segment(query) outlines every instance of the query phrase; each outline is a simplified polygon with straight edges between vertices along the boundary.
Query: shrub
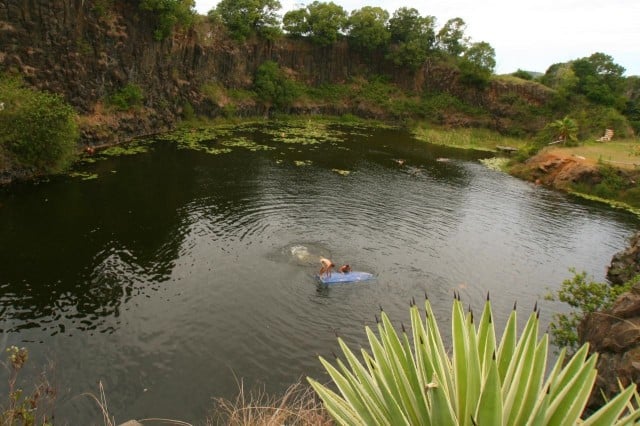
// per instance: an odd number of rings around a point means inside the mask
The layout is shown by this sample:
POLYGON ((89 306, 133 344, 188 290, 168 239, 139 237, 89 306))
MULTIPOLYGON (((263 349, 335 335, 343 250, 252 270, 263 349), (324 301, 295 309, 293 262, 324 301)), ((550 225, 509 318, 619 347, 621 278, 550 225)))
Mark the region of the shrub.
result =
POLYGON ((28 361, 28 352, 26 348, 20 348, 12 346, 7 349, 7 363, 5 366, 9 373, 8 383, 7 402, 0 411, 0 424, 5 425, 52 425, 50 421, 53 417, 52 411, 52 406, 55 399, 55 391, 49 383, 44 372, 32 393, 27 393, 17 385, 17 381, 19 373, 28 361))
POLYGON ((519 69, 518 70, 510 75, 526 80, 532 80, 533 78, 532 74, 526 71, 519 69))
POLYGON ((633 280, 621 286, 612 286, 606 283, 599 283, 587 278, 586 272, 577 273, 575 269, 570 269, 574 276, 570 279, 564 280, 556 294, 550 293, 545 296, 546 300, 556 300, 566 303, 574 309, 570 313, 554 313, 553 320, 550 324, 550 331, 554 345, 561 347, 567 347, 571 350, 575 350, 578 344, 577 326, 588 313, 609 309, 618 296, 630 289, 633 284, 633 280))
POLYGON ((129 83, 111 95, 108 100, 110 105, 121 111, 126 111, 136 107, 141 106, 144 98, 142 90, 137 84, 129 83))
POLYGON ((73 108, 58 95, 24 87, 21 81, 4 76, 0 76, 0 101, 4 103, 4 107, 0 112, 0 149, 4 149, 12 158, 12 162, 19 166, 32 169, 35 174, 46 174, 60 172, 70 165, 74 158, 76 145, 79 135, 75 119, 76 114, 73 108))
MULTIPOLYGON (((337 339, 344 355, 344 360, 337 358, 336 367, 321 357, 321 361, 337 388, 338 393, 310 378, 309 382, 322 399, 325 407, 338 424, 445 425, 461 425, 544 424, 571 425, 579 423, 596 378, 597 353, 588 356, 588 345, 584 345, 570 360, 565 360, 566 351, 562 351, 553 368, 547 371, 548 338, 546 334, 538 341, 539 318, 536 309, 530 316, 519 339, 515 309, 510 315, 501 342, 497 342, 490 302, 486 303, 478 322, 470 311, 466 315, 458 296, 452 308, 452 335, 453 347, 450 358, 444 345, 429 301, 425 301, 426 317, 424 321, 415 303, 410 307, 412 343, 403 325, 402 335, 398 335, 384 311, 378 324, 378 336, 366 327, 371 352, 362 349, 363 364, 341 339, 337 339)), ((628 406, 636 388, 633 383, 584 421, 585 425, 631 424, 640 417, 640 409, 628 406)))
POLYGON ((194 119, 196 115, 193 107, 191 103, 185 100, 183 104, 182 113, 181 115, 183 120, 190 120, 194 119))
POLYGON ((288 78, 275 62, 271 61, 265 61, 258 69, 254 81, 254 89, 259 99, 269 107, 272 105, 282 111, 288 109, 296 98, 300 95, 300 91, 295 82, 288 78))

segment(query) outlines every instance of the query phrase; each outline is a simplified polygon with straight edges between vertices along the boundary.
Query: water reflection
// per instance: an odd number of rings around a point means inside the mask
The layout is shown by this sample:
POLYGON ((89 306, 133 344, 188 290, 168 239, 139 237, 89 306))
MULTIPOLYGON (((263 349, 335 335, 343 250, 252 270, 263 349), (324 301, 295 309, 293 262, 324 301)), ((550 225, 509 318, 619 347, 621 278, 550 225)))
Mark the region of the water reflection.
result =
MULTIPOLYGON (((35 361, 53 356, 68 393, 62 400, 58 418, 71 424, 89 424, 97 415, 74 396, 94 389, 99 378, 108 388, 111 409, 116 418, 167 417, 197 422, 203 420, 212 396, 233 397, 237 391, 236 376, 244 377, 247 385, 265 383, 268 391, 279 392, 304 375, 323 377, 316 355, 330 356, 336 349, 335 332, 355 347, 367 341, 362 327, 374 324, 380 305, 396 322, 407 321, 409 300, 428 294, 445 335, 453 291, 459 291, 466 303, 479 310, 491 291, 497 328, 501 327, 516 300, 527 309, 566 277, 572 265, 602 279, 606 263, 638 226, 636 218, 596 205, 584 204, 486 169, 475 161, 481 154, 456 152, 411 141, 406 133, 386 130, 342 131, 341 138, 310 145, 280 142, 272 132, 244 128, 241 135, 273 149, 253 151, 240 146, 221 156, 177 149, 169 142, 156 143, 148 154, 105 161, 92 166, 101 175, 96 181, 55 180, 47 185, 14 187, 0 194, 0 311, 7 344, 28 342, 35 361), (377 275, 372 282, 319 288, 314 278, 319 255, 377 275)), ((545 305, 542 310, 543 327, 557 307, 545 305)))

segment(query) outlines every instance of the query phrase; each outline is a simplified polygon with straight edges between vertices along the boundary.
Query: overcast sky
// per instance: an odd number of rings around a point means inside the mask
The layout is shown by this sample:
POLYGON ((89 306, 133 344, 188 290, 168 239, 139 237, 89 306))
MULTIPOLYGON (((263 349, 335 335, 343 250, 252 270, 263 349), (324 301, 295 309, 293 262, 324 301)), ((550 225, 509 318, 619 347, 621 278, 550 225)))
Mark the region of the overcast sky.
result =
MULTIPOLYGON (((518 69, 543 72, 552 64, 589 56, 593 53, 600 52, 610 55, 615 62, 626 69, 625 75, 640 75, 640 0, 507 0, 433 0, 412 3, 406 0, 333 0, 349 13, 364 6, 380 6, 391 14, 400 7, 415 7, 423 16, 430 15, 437 17, 437 30, 450 18, 460 17, 467 23, 466 33, 474 42, 487 41, 496 51, 496 74, 512 73, 518 69)), ((195 0, 198 13, 205 14, 217 4, 218 0, 195 0)), ((303 3, 296 0, 280 0, 283 7, 279 13, 283 14, 288 10, 304 7, 309 1, 303 3)))

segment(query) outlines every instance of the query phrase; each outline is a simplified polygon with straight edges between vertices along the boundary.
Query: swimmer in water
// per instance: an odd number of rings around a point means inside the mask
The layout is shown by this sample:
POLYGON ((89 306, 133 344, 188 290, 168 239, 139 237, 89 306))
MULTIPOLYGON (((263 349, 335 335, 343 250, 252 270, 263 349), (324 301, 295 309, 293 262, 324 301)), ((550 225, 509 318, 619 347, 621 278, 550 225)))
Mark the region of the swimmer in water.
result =
POLYGON ((342 265, 338 270, 339 272, 345 274, 343 273, 348 273, 352 270, 349 264, 344 264, 346 265, 342 265))
POLYGON ((323 257, 320 258, 321 268, 318 274, 322 277, 323 275, 329 277, 331 276, 331 269, 335 267, 335 264, 330 260, 323 257))

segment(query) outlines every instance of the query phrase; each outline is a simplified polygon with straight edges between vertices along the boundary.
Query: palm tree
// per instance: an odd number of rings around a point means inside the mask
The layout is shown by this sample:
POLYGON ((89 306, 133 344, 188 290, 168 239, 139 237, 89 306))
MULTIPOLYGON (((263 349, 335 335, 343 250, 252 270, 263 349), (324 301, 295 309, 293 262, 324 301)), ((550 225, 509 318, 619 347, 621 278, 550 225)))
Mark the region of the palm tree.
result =
POLYGON ((549 128, 554 130, 557 138, 556 141, 564 143, 568 140, 575 142, 577 142, 578 125, 575 120, 571 119, 569 116, 565 116, 563 119, 559 119, 549 124, 549 128))

